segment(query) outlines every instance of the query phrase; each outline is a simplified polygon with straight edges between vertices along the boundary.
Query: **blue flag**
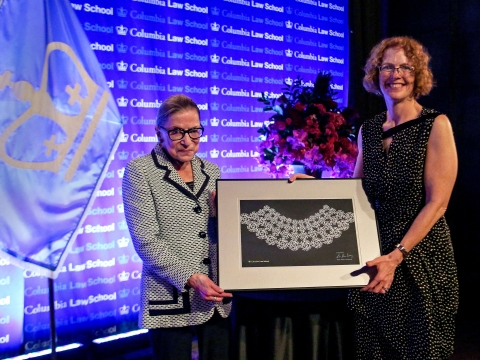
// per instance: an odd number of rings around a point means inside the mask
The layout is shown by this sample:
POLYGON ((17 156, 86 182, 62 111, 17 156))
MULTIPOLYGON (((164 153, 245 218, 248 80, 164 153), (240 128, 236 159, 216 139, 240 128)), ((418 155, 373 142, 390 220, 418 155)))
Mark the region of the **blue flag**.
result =
POLYGON ((122 128, 119 114, 103 73, 86 36, 68 0, 0 0, 0 213, 0 257, 7 257, 14 263, 53 278, 57 276, 69 247, 73 242, 101 183, 103 175, 108 168, 110 158, 118 144, 122 128))

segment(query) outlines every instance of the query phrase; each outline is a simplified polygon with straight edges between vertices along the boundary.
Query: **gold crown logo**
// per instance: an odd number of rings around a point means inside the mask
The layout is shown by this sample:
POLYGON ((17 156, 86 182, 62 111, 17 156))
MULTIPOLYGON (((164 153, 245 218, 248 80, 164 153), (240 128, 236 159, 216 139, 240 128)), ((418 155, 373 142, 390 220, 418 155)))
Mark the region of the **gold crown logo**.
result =
POLYGON ((31 106, 8 126, 0 136, 0 158, 7 164, 19 168, 33 170, 45 170, 58 173, 68 153, 76 146, 73 156, 66 170, 64 180, 71 181, 90 142, 108 101, 109 93, 105 90, 100 96, 96 97, 99 87, 88 74, 70 46, 61 42, 52 42, 47 46, 43 68, 41 86, 37 92, 30 83, 26 81, 11 82, 12 73, 8 70, 0 75, 0 92, 9 86, 12 90, 15 97, 21 101, 29 101, 31 106), (57 151, 57 155, 52 161, 36 162, 28 162, 12 158, 7 154, 6 147, 8 138, 29 119, 36 115, 50 119, 59 125, 65 133, 65 140, 59 144, 56 135, 52 135, 50 139, 44 141, 46 156, 51 156, 53 150, 57 151), (76 115, 68 115, 57 110, 47 89, 49 69, 49 55, 55 51, 61 51, 67 54, 73 62, 80 74, 87 91, 87 97, 80 96, 81 85, 77 82, 74 87, 66 86, 65 90, 69 95, 68 105, 72 106, 77 102, 80 106, 80 112, 76 115), (91 119, 87 120, 87 113, 96 98, 100 98, 91 119), (86 120, 89 121, 82 139, 76 139, 86 120))

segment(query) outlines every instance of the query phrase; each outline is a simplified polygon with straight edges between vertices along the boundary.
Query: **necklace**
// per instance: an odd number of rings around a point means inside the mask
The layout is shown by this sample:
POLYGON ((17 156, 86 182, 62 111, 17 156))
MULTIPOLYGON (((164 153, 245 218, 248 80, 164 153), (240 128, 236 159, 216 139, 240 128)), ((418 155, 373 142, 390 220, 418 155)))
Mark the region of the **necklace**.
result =
POLYGON ((297 220, 286 217, 267 205, 261 209, 250 213, 241 213, 241 224, 246 225, 248 230, 256 235, 258 239, 264 240, 269 245, 275 245, 280 249, 289 249, 293 251, 300 249, 307 251, 313 248, 319 248, 324 244, 331 244, 335 238, 339 238, 343 232, 349 228, 350 224, 354 222, 354 216, 353 212, 345 212, 341 210, 337 210, 326 205, 316 213, 305 219, 301 220, 297 220))

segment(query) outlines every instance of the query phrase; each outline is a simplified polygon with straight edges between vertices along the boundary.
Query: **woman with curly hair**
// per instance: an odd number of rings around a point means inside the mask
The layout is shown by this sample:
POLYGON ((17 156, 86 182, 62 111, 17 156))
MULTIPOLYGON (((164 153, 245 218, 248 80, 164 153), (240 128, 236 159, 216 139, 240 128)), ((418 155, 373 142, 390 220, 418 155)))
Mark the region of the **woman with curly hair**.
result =
POLYGON ((434 83, 427 51, 418 41, 408 37, 391 37, 383 40, 373 48, 364 69, 365 75, 363 82, 365 89, 384 98, 387 110, 364 123, 358 138, 359 152, 353 177, 364 178, 364 188, 377 215, 381 244, 381 256, 366 262, 370 275, 370 284, 360 289, 352 289, 349 294, 349 307, 354 311, 356 352, 357 359, 449 359, 453 352, 456 313, 458 305, 458 280, 449 230, 444 217, 457 174, 457 156, 451 124, 445 115, 418 104, 418 98, 429 93, 434 83))

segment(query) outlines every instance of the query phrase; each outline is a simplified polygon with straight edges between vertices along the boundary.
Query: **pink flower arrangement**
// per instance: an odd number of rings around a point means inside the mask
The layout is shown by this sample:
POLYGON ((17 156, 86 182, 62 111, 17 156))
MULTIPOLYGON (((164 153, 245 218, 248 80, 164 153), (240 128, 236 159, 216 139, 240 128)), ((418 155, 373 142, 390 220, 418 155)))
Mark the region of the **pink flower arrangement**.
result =
POLYGON ((352 176, 358 150, 355 137, 355 121, 359 116, 354 110, 347 108, 340 110, 333 98, 336 93, 330 87, 331 77, 330 73, 319 73, 313 86, 311 82, 306 84, 299 78, 288 84, 283 93, 278 99, 271 99, 264 95, 258 100, 264 104, 264 111, 272 111, 276 113, 270 117, 270 124, 259 129, 259 133, 265 137, 259 146, 260 156, 256 159, 272 177, 285 177, 293 173, 293 165, 303 165, 308 174, 317 174, 328 170, 333 178, 348 178, 352 176))

